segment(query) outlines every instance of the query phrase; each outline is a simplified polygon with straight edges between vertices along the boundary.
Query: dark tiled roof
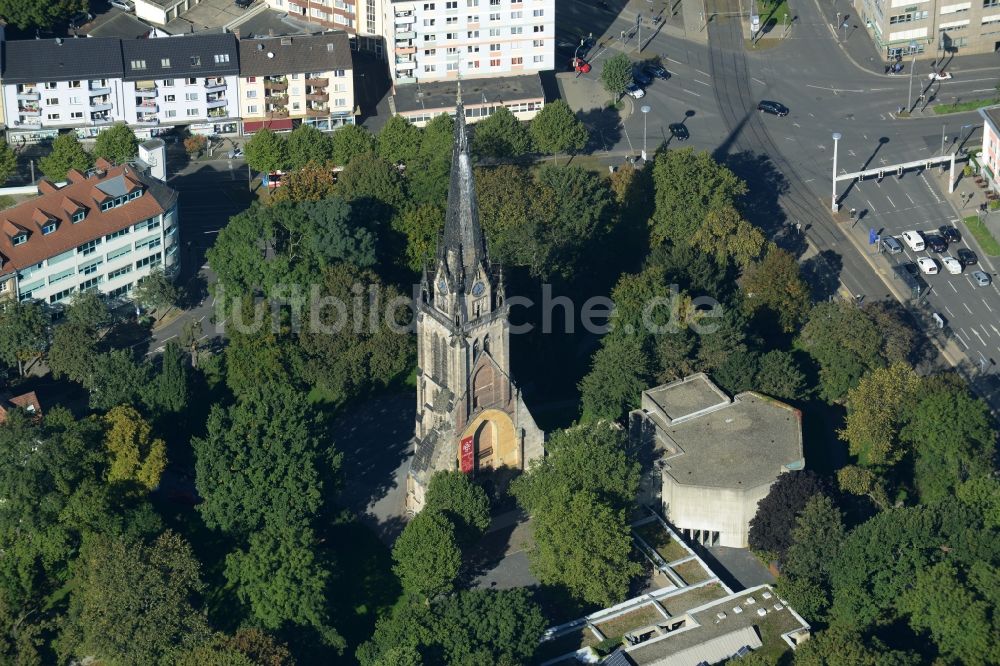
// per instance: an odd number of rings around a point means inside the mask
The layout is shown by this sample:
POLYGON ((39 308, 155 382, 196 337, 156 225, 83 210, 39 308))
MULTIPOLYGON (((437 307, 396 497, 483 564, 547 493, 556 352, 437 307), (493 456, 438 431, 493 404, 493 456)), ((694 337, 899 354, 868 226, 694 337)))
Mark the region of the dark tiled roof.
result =
POLYGON ((146 37, 152 31, 151 27, 135 17, 131 14, 119 13, 112 18, 89 31, 90 38, 101 37, 115 37, 123 39, 133 39, 146 37))
POLYGON ((123 73, 121 42, 116 38, 70 38, 59 39, 7 41, 3 43, 3 82, 12 84, 48 81, 58 81, 121 77, 123 73))
MULTIPOLYGON (((461 80, 462 96, 466 107, 470 107, 507 102, 544 99, 544 92, 540 77, 536 74, 526 74, 521 76, 491 77, 461 80)), ((417 111, 428 111, 453 110, 456 104, 458 83, 456 80, 427 83, 396 85, 394 96, 395 107, 398 113, 411 113, 417 111)))
POLYGON ((121 41, 125 80, 138 80, 187 77, 235 75, 239 72, 238 52, 236 38, 231 34, 195 34, 189 35, 121 41), (145 62, 145 69, 132 68, 132 63, 139 60, 145 62), (168 67, 163 66, 163 59, 170 61, 168 67))
POLYGON ((337 31, 311 35, 301 35, 244 39, 239 40, 240 68, 241 76, 256 76, 281 75, 289 73, 322 72, 338 69, 349 70, 353 68, 348 33, 337 31))
POLYGON ((438 260, 446 265, 452 280, 464 280, 464 289, 470 289, 481 265, 488 271, 488 260, 484 236, 479 221, 478 206, 465 126, 464 112, 460 104, 456 117, 455 132, 445 224, 442 239, 438 249, 438 260))
POLYGON ((177 198, 177 192, 157 180, 146 176, 131 166, 124 165, 107 169, 102 177, 92 173, 88 178, 77 171, 70 171, 68 184, 60 188, 45 180, 40 182, 40 196, 0 212, 0 254, 8 260, 3 267, 20 269, 74 248, 88 241, 127 227, 137 222, 159 215, 173 206, 177 198), (106 211, 101 211, 99 203, 109 197, 97 186, 110 181, 131 192, 140 187, 146 191, 139 197, 106 211), (50 219, 58 222, 56 230, 44 236, 40 227, 50 219), (15 247, 11 239, 21 231, 30 233, 27 241, 15 247), (71 220, 73 214, 80 206, 87 211, 84 220, 74 224, 71 220))

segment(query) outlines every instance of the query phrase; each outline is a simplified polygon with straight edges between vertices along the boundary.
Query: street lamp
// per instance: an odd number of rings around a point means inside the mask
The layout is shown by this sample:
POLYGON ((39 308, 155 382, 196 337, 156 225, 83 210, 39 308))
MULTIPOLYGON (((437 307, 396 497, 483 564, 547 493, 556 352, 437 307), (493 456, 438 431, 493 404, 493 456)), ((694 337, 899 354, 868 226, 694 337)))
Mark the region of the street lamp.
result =
POLYGON ((585 43, 585 38, 581 37, 580 42, 574 53, 573 64, 575 69, 579 76, 578 61, 578 55, 579 49, 583 47, 585 43))
POLYGON ((644 163, 647 159, 647 154, 646 150, 647 146, 646 142, 647 132, 646 134, 647 123, 646 119, 647 115, 651 109, 651 107, 647 105, 643 105, 640 109, 643 115, 643 147, 642 156, 644 163))
POLYGON ((912 91, 913 75, 915 67, 915 61, 917 44, 912 40, 909 45, 913 57, 911 63, 911 67, 909 81, 909 86, 907 110, 909 113, 912 109, 912 91))
POLYGON ((946 124, 942 124, 941 146, 940 150, 940 154, 943 155, 944 154, 945 134, 946 128, 946 124))
POLYGON ((837 201, 837 190, 836 186, 837 168, 837 161, 838 143, 842 136, 840 132, 835 132, 831 135, 834 142, 833 171, 832 169, 832 189, 831 208, 833 212, 837 212, 839 208, 837 201))

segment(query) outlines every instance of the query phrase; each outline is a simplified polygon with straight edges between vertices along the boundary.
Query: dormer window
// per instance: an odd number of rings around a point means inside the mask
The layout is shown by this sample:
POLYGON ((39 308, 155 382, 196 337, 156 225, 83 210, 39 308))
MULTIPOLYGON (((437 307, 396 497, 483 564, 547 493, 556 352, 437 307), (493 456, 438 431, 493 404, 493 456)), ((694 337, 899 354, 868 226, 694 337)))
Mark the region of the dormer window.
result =
POLYGON ((28 235, 22 232, 12 237, 12 246, 18 246, 25 243, 28 239, 28 235))
POLYGON ((146 69, 146 61, 143 59, 136 59, 130 61, 130 65, 132 69, 137 70, 142 70, 146 69))
POLYGON ((86 215, 86 210, 80 209, 72 215, 71 221, 75 224, 84 220, 86 215))
POLYGON ((44 235, 48 235, 52 233, 57 229, 57 225, 55 221, 51 221, 41 226, 42 234, 44 235))
POLYGON ((129 194, 129 200, 135 199, 141 196, 142 195, 142 191, 141 189, 137 189, 129 194))
POLYGON ((196 55, 194 55, 190 57, 191 66, 200 66, 201 62, 200 56, 196 55))
POLYGON ((109 210, 114 207, 114 200, 110 200, 103 202, 101 205, 101 212, 109 210))

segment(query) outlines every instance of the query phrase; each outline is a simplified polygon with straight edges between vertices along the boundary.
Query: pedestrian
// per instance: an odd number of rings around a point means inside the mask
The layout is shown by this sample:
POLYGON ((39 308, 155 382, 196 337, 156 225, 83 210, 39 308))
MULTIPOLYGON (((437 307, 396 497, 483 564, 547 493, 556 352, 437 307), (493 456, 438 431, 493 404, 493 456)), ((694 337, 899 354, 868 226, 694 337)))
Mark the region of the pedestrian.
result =
POLYGON ((800 222, 797 222, 795 226, 798 234, 801 234, 802 230, 802 226, 800 222))
POLYGON ((857 213, 856 208, 852 207, 850 210, 850 217, 851 219, 855 219, 857 213))

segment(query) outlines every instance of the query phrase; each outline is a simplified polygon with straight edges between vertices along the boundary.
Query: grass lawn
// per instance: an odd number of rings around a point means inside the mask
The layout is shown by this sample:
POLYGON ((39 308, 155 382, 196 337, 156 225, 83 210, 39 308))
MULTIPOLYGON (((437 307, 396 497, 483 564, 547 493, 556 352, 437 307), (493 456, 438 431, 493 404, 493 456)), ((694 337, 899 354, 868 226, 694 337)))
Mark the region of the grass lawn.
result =
POLYGON ((671 568, 690 586, 705 580, 710 577, 703 566, 696 560, 691 560, 671 568))
POLYGON ((0 210, 8 208, 16 204, 17 202, 13 197, 6 195, 0 195, 0 210))
POLYGON ((635 533, 639 536, 648 544, 668 563, 689 555, 686 549, 682 546, 674 541, 666 530, 663 529, 659 522, 653 521, 640 526, 634 529, 635 533))
POLYGON ((989 98, 987 99, 979 99, 956 103, 957 104, 937 104, 933 106, 934 113, 939 115, 976 110, 980 108, 997 104, 1000 99, 996 98, 989 98))
POLYGON ((757 624, 761 636, 762 646, 757 652, 762 659, 762 663, 780 663, 782 655, 789 651, 789 647, 781 637, 782 634, 799 626, 792 616, 785 612, 771 612, 757 624))
POLYGON ((663 615, 653 604, 649 603, 638 608, 598 624, 595 626, 608 638, 619 637, 632 630, 654 624, 665 619, 663 615))
POLYGON ((977 216, 970 216, 963 219, 971 234, 975 237, 981 248, 987 254, 994 257, 1000 256, 1000 244, 997 240, 980 220, 977 216))
POLYGON ((585 627, 581 628, 554 639, 541 644, 532 659, 532 663, 539 663, 571 653, 583 647, 595 645, 599 642, 591 631, 585 627))
POLYGON ((661 604, 671 616, 675 616, 714 600, 728 596, 719 584, 713 583, 660 600, 661 604))

